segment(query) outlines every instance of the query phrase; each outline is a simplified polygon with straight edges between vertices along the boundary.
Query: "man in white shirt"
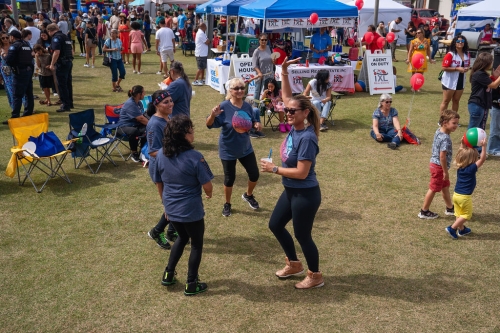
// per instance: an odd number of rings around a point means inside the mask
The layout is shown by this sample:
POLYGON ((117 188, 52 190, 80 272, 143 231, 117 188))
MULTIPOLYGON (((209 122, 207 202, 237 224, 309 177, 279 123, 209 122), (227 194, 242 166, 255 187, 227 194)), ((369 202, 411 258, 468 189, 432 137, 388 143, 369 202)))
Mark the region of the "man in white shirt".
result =
POLYGON ((195 37, 195 54, 197 65, 198 70, 196 74, 195 80, 192 85, 204 85, 205 83, 204 77, 205 71, 207 67, 208 49, 209 49, 210 41, 207 37, 205 32, 207 28, 205 23, 201 23, 195 37))
POLYGON ((59 29, 63 34, 69 36, 67 37, 71 37, 68 35, 69 29, 68 23, 66 20, 66 15, 64 14, 60 16, 60 19, 58 23, 57 24, 59 28, 59 29))
MULTIPOLYGON (((156 33, 155 39, 156 41, 156 53, 160 56, 161 60, 162 67, 165 73, 166 78, 169 74, 167 63, 167 57, 171 63, 174 61, 175 45, 175 36, 172 29, 166 27, 164 18, 159 21, 160 29, 156 33)), ((156 74, 161 74, 161 69, 160 71, 156 74)))
POLYGON ((31 47, 33 48, 36 43, 40 37, 40 30, 36 27, 34 25, 34 21, 32 17, 26 17, 27 27, 24 29, 30 31, 32 35, 32 37, 29 41, 31 47))
POLYGON ((393 42, 391 44, 390 42, 390 47, 392 54, 393 61, 397 61, 395 57, 396 46, 397 44, 398 39, 398 35, 401 30, 401 26, 400 28, 399 25, 402 21, 402 19, 403 18, 399 17, 398 18, 390 23, 389 27, 389 31, 394 33, 395 34, 395 38, 393 42))
POLYGON ((118 11, 114 10, 113 12, 113 16, 111 16, 109 20, 111 27, 111 29, 118 29, 120 21, 120 19, 118 15, 119 14, 118 11))

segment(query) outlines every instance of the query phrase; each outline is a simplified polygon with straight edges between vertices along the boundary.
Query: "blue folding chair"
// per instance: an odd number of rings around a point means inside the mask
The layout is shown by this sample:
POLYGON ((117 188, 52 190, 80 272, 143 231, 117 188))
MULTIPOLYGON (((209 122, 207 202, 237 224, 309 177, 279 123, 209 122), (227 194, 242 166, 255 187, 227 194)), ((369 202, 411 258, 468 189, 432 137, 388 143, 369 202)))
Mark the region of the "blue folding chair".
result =
POLYGON ((101 134, 96 130, 94 109, 89 109, 84 111, 69 114, 70 136, 81 139, 76 142, 72 154, 76 170, 84 161, 94 175, 99 171, 99 170, 105 159, 109 160, 114 166, 117 166, 110 156, 110 150, 113 146, 115 139, 101 134), (91 167, 87 158, 88 158, 99 164, 98 165, 95 171, 91 167), (95 156, 91 155, 94 150, 95 156), (78 157, 79 159, 77 164, 78 157))

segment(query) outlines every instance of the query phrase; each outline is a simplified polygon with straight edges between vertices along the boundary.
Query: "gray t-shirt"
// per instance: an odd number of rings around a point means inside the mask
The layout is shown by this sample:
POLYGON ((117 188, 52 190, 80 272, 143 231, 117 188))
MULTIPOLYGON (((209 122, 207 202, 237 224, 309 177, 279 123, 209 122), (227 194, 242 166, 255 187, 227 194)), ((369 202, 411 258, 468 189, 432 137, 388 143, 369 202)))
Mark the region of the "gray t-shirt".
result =
POLYGON ((441 132, 440 128, 438 128, 435 134, 432 147, 432 154, 430 162, 434 164, 441 165, 440 158, 440 151, 446 151, 447 165, 448 170, 451 166, 452 156, 452 142, 450 137, 448 134, 441 132))
POLYGON ((268 74, 263 76, 262 81, 263 83, 266 79, 274 77, 273 66, 273 62, 271 56, 271 52, 267 45, 265 50, 260 50, 259 48, 255 49, 252 57, 253 67, 260 69, 262 74, 268 74))

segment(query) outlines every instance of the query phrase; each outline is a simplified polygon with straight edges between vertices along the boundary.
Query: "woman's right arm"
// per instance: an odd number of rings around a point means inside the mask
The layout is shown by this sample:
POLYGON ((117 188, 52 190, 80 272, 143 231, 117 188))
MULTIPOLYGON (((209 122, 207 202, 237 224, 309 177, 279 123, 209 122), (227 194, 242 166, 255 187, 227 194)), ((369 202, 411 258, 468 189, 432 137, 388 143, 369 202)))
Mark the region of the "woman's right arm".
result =
POLYGON ((209 127, 213 125, 215 121, 215 118, 223 112, 224 111, 220 109, 220 104, 218 105, 212 109, 210 115, 207 117, 206 122, 206 126, 209 127))
POLYGON ((204 191, 206 195, 206 198, 210 198, 212 197, 213 187, 212 182, 210 181, 202 185, 204 191))

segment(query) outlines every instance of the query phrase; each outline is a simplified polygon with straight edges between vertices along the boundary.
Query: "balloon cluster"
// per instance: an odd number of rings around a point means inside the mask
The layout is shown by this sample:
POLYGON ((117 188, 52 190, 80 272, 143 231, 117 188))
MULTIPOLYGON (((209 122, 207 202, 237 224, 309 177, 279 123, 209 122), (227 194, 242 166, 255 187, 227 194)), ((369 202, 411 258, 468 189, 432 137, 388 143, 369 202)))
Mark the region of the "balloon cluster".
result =
POLYGON ((358 11, 359 11, 363 8, 364 4, 363 0, 356 0, 355 3, 356 8, 357 6, 358 11))

